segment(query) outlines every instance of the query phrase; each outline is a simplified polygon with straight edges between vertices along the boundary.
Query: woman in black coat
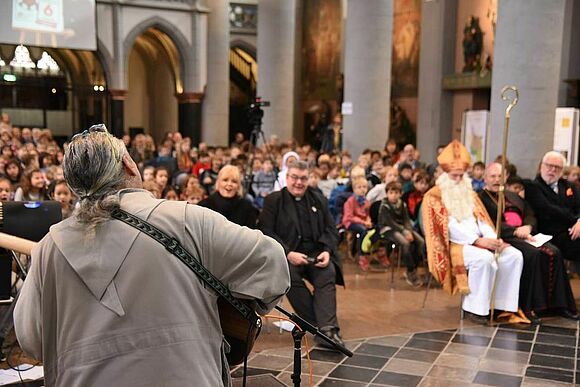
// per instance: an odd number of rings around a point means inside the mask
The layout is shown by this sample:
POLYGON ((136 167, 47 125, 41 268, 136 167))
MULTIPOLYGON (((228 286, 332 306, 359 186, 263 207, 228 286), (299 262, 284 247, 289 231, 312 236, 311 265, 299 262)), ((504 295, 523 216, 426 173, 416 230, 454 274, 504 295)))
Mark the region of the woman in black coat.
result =
POLYGON ((216 190, 207 198, 201 201, 199 205, 215 211, 223 215, 230 221, 239 225, 255 229, 258 215, 258 210, 247 200, 243 196, 240 173, 238 168, 231 165, 226 165, 219 172, 216 183, 216 190))

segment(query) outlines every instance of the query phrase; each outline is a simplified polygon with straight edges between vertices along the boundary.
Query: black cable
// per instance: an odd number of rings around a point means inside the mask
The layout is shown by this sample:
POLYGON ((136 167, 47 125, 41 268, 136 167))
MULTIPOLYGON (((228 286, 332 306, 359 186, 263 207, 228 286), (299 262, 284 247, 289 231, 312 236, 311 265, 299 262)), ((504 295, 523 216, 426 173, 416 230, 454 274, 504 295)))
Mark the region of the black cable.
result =
POLYGON ((243 373, 243 387, 246 387, 247 371, 248 351, 248 343, 251 335, 252 329, 252 325, 248 324, 248 329, 245 343, 244 352, 243 373))

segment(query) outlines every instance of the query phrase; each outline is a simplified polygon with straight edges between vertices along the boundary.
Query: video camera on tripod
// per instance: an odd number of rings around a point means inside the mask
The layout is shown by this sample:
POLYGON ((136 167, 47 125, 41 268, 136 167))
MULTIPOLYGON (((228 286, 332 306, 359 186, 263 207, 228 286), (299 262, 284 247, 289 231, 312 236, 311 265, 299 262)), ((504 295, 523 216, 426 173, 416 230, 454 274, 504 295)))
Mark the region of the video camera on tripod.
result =
POLYGON ((264 113, 262 107, 270 107, 270 101, 262 101, 261 97, 256 97, 252 103, 250 103, 248 110, 248 120, 253 130, 261 130, 262 120, 264 113))

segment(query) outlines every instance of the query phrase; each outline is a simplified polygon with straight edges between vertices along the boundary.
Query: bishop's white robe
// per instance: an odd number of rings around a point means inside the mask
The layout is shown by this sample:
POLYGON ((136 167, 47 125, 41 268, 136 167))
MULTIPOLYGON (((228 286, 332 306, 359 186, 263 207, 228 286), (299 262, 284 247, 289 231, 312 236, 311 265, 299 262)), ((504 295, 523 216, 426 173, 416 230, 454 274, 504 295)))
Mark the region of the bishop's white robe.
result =
POLYGON ((495 239, 497 236, 493 229, 483 221, 477 220, 473 216, 460 222, 450 215, 448 225, 450 242, 463 245, 463 256, 465 267, 468 272, 468 285, 471 292, 464 297, 462 308, 466 311, 481 316, 489 314, 494 279, 497 275, 495 299, 495 309, 512 312, 516 312, 518 309, 520 278, 523 266, 523 257, 520 251, 511 246, 504 249, 498 258, 499 270, 494 258, 494 253, 488 250, 472 246, 477 239, 482 237, 495 239))

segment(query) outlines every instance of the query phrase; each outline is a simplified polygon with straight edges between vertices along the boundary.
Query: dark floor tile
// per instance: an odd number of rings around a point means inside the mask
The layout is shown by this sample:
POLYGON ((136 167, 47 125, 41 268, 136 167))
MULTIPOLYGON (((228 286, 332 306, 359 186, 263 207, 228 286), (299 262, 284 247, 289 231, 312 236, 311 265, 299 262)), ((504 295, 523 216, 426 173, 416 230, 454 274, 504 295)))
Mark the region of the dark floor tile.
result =
MULTIPOLYGON (((248 367, 247 370, 247 376, 256 375, 269 374, 276 375, 281 372, 278 370, 271 370, 258 368, 248 367)), ((240 367, 231 373, 232 378, 244 377, 243 376, 243 367, 240 367)))
POLYGON ((430 352, 406 348, 402 348, 395 356, 395 358, 399 358, 403 359, 412 360, 428 363, 432 363, 436 360, 439 355, 439 353, 430 352))
POLYGON ((376 344, 362 343, 355 351, 356 354, 363 354, 377 356, 387 358, 392 356, 399 349, 395 347, 379 345, 376 344))
POLYGON ((499 327, 500 329, 515 330, 531 332, 535 332, 537 325, 529 324, 500 324, 499 327))
POLYGON ((558 334, 559 335, 574 336, 575 338, 577 330, 576 329, 568 328, 557 327, 546 325, 541 325, 540 328, 539 332, 542 333, 558 334))
POLYGON ((556 356, 567 357, 572 357, 572 358, 576 356, 576 350, 575 348, 559 346, 548 345, 544 344, 536 343, 532 349, 532 353, 536 354, 540 354, 556 356))
POLYGON ((498 339, 494 339, 491 344, 491 347, 498 348, 515 351, 528 352, 530 351, 532 344, 531 342, 518 341, 498 339))
POLYGON ((351 381, 362 382, 369 382, 377 375, 378 371, 364 368, 355 367, 340 365, 332 371, 329 375, 330 378, 342 379, 351 381))
POLYGON ((471 335, 466 335, 458 334, 453 338, 452 342, 457 343, 473 345, 480 346, 487 346, 490 341, 490 337, 471 335))
POLYGON ((499 329, 498 330, 495 335, 495 338, 498 338, 510 340, 529 341, 533 341, 534 337, 534 333, 532 332, 524 332, 511 330, 499 329))
POLYGON ((507 387, 519 387, 523 378, 520 377, 494 373, 489 372, 479 371, 472 383, 494 386, 507 387))
POLYGON ((532 354, 529 364, 534 365, 546 367, 557 368, 572 370, 574 369, 574 360, 570 358, 557 357, 551 356, 532 354))
POLYGON ((366 383, 360 383, 342 380, 333 379, 327 378, 318 385, 321 387, 325 387, 329 386, 336 387, 362 387, 366 386, 366 383))
POLYGON ((309 355, 310 355, 311 360, 316 360, 320 361, 336 363, 340 363, 346 356, 341 353, 333 351, 316 349, 310 351, 309 355))
POLYGON ((413 335, 413 338, 423 339, 430 340, 438 341, 447 342, 452 338, 454 333, 449 332, 445 331, 437 331, 435 332, 431 332, 417 333, 413 335))
POLYGON ((559 345, 572 347, 576 347, 576 338, 571 336, 562 336, 558 335, 546 334, 539 333, 536 338, 536 342, 540 342, 541 343, 559 345))
POLYGON ((412 375, 403 374, 392 372, 381 372, 373 382, 379 384, 386 384, 392 386, 409 387, 413 387, 418 385, 423 377, 412 375))
POLYGON ((439 352, 443 350, 447 346, 447 342, 439 342, 428 340, 419 339, 413 338, 404 347, 410 348, 414 348, 432 351, 439 352))
POLYGON ((556 370, 548 368, 544 368, 535 366, 529 366, 526 371, 526 376, 535 378, 568 383, 572 383, 574 378, 573 377, 573 373, 569 371, 560 370, 556 370))
POLYGON ((364 355, 357 353, 352 357, 348 358, 341 364, 344 365, 356 366, 369 368, 376 369, 381 369, 386 363, 389 359, 384 357, 380 357, 374 356, 364 355))

